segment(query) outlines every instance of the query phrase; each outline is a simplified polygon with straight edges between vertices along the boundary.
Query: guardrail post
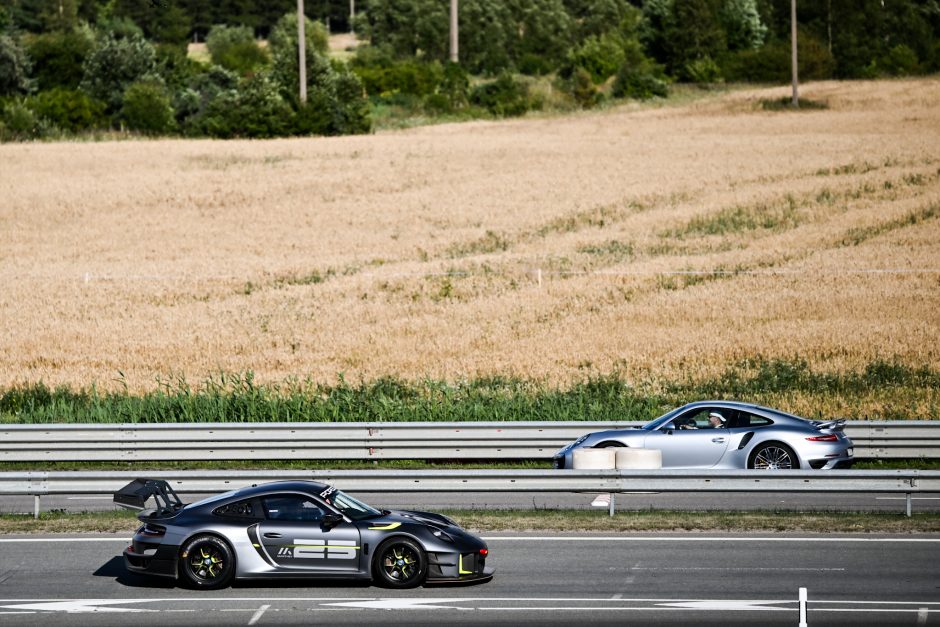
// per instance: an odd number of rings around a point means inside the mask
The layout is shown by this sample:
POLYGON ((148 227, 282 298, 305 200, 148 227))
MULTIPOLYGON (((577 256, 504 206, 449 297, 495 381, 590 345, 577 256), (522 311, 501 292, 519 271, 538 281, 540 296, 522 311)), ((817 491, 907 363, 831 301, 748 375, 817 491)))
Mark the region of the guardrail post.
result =
POLYGON ((615 493, 610 493, 609 512, 609 516, 613 518, 615 511, 615 493))
POLYGON ((38 519, 40 511, 40 494, 35 494, 34 497, 34 519, 38 519))
POLYGON ((909 491, 906 494, 906 516, 911 518, 912 514, 912 495, 909 491))

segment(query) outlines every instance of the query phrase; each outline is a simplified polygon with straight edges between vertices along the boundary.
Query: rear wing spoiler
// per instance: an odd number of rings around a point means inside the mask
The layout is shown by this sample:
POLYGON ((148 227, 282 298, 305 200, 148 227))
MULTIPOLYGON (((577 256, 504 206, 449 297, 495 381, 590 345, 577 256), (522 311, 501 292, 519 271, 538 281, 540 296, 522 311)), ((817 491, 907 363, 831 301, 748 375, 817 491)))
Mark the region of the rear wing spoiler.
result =
POLYGON ((152 496, 157 506, 157 512, 161 514, 169 514, 177 511, 185 506, 167 481, 156 479, 136 479, 113 494, 113 502, 122 507, 134 510, 143 510, 148 499, 152 496))
POLYGON ((825 429, 835 431, 843 431, 846 423, 846 419, 842 418, 828 421, 814 421, 814 425, 815 425, 817 429, 825 429))

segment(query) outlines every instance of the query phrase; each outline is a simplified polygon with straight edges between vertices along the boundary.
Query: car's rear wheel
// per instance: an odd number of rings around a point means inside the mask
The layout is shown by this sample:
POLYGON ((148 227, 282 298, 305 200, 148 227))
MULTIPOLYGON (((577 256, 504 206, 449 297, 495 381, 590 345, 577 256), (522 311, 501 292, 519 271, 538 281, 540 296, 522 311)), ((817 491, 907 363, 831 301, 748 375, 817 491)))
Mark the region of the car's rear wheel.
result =
POLYGON ((202 589, 215 589, 227 587, 234 577, 235 569, 235 561, 233 551, 226 542, 217 536, 209 535, 201 535, 193 538, 184 545, 180 553, 179 564, 179 570, 183 581, 191 587, 202 589))
POLYGON ((783 444, 777 443, 769 443, 761 445, 755 449, 751 456, 748 467, 752 469, 775 470, 782 470, 797 469, 800 467, 799 462, 793 450, 789 447, 783 444))
POLYGON ((423 583, 427 575, 427 557, 422 548, 412 540, 405 538, 397 538, 388 541, 380 546, 375 555, 373 566, 373 578, 380 585, 391 588, 406 588, 415 587, 423 583))

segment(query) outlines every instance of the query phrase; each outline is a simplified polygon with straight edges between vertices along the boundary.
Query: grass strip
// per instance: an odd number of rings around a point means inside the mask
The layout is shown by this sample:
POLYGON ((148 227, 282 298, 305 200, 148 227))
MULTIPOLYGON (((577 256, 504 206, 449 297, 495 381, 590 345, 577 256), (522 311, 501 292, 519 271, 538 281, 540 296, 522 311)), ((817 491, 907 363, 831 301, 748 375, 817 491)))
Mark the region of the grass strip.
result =
MULTIPOLYGON (((552 462, 548 459, 511 461, 507 460, 478 460, 472 461, 450 460, 316 460, 301 459, 297 460, 237 460, 215 461, 153 461, 131 462, 116 461, 62 462, 56 461, 39 464, 35 462, 0 462, 0 472, 125 471, 131 472, 209 470, 233 470, 240 471, 263 470, 329 471, 362 470, 544 470, 552 469, 552 462)), ((915 458, 911 459, 873 459, 857 460, 853 468, 857 470, 940 470, 940 459, 915 458)))
POLYGON ((256 382, 253 373, 219 374, 194 387, 183 379, 161 382, 156 390, 135 396, 126 390, 105 392, 95 388, 76 390, 66 387, 51 389, 41 382, 24 384, 0 391, 0 423, 40 424, 59 423, 307 422, 512 421, 599 421, 604 420, 647 421, 676 406, 698 399, 733 399, 789 409, 799 405, 807 418, 847 417, 873 420, 940 419, 940 372, 929 367, 914 367, 893 361, 875 361, 860 370, 834 373, 815 370, 802 360, 770 360, 755 358, 733 364, 720 376, 709 380, 634 384, 618 373, 593 375, 564 389, 551 388, 538 381, 501 377, 489 377, 457 382, 429 380, 411 382, 390 377, 354 385, 342 379, 335 385, 295 380, 265 385, 256 382), (859 415, 860 398, 869 410, 859 415))
MULTIPOLYGON (((619 511, 611 518, 606 510, 521 509, 517 510, 441 510, 466 528, 479 533, 536 531, 545 532, 597 532, 604 533, 637 532, 777 532, 842 533, 940 533, 940 513, 916 513, 909 518, 900 513, 871 513, 764 511, 743 512, 735 511, 666 511, 659 510, 619 511)), ((0 534, 95 533, 132 533, 139 525, 134 513, 126 510, 79 513, 43 512, 37 520, 29 514, 0 514, 0 534)))

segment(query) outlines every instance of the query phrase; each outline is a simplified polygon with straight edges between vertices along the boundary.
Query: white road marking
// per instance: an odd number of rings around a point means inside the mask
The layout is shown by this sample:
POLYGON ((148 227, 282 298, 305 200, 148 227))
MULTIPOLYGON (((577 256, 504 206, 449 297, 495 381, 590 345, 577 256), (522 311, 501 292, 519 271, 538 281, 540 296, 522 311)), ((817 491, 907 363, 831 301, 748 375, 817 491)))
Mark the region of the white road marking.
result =
POLYGON ((44 611, 54 611, 72 613, 99 612, 157 612, 160 610, 135 608, 116 608, 107 606, 134 603, 147 603, 154 602, 154 599, 140 599, 136 600, 124 599, 89 599, 85 600, 60 601, 6 605, 2 606, 3 608, 44 611))
POLYGON ((928 613, 928 608, 923 607, 918 609, 917 620, 917 625, 925 625, 927 621, 928 613))
POLYGON ((106 496, 80 496, 78 497, 67 497, 67 500, 106 500, 110 501, 112 497, 106 496))
POLYGON ((248 623, 249 626, 256 624, 266 611, 270 608, 270 604, 266 604, 261 606, 254 614, 251 618, 248 623))
POLYGON ((773 610, 790 609, 771 606, 767 604, 792 603, 791 601, 728 601, 716 600, 714 601, 697 601, 659 604, 660 607, 670 607, 684 609, 715 610, 722 611, 757 610, 773 610))
POLYGON ((483 541, 503 541, 566 542, 570 541, 581 542, 720 542, 739 544, 745 542, 781 542, 870 543, 940 543, 940 537, 936 538, 867 538, 828 536, 822 537, 750 537, 737 536, 712 537, 666 536, 662 537, 642 536, 638 537, 630 536, 503 536, 482 537, 483 541))
POLYGON ((370 609, 403 610, 432 609, 457 609, 453 607, 444 605, 436 605, 439 603, 450 603, 463 601, 463 599, 400 599, 393 599, 366 600, 357 602, 330 603, 325 605, 330 605, 340 607, 348 607, 370 609))
POLYGON ((707 571, 730 572, 739 572, 741 571, 750 572, 754 571, 759 572, 767 571, 768 572, 844 572, 846 568, 806 567, 779 567, 775 568, 771 567, 635 567, 630 570, 647 571, 707 571))
POLYGON ((711 610, 722 611, 780 611, 793 612, 793 608, 771 607, 743 607, 739 608, 719 607, 712 608, 694 607, 667 607, 663 606, 645 607, 592 607, 588 606, 566 607, 550 606, 552 607, 521 607, 493 608, 487 607, 475 608, 481 611, 567 611, 608 611, 625 612, 629 611, 638 612, 667 611, 692 611, 699 612, 711 610))
MULTIPOLYGON (((880 538, 825 535, 821 537, 794 537, 704 536, 700 537, 696 536, 489 536, 481 538, 488 542, 506 541, 517 542, 523 541, 542 542, 722 542, 739 544, 745 542, 800 542, 804 543, 817 542, 831 543, 835 542, 844 543, 940 543, 940 537, 922 538, 899 537, 895 538, 880 538)), ((19 538, 0 538, 0 543, 98 542, 128 542, 133 533, 120 536, 98 537, 41 537, 19 538)))

